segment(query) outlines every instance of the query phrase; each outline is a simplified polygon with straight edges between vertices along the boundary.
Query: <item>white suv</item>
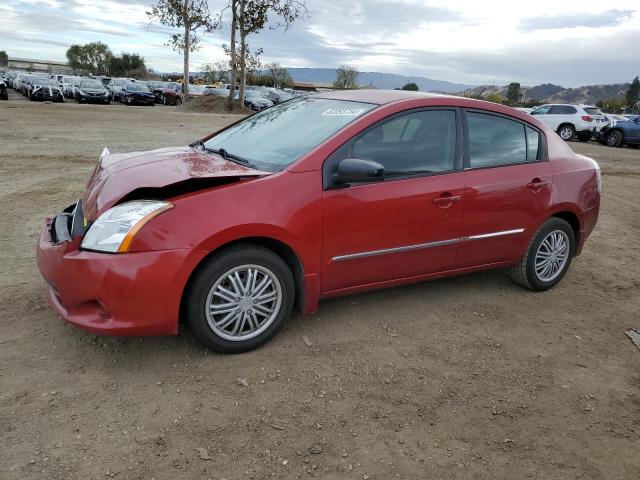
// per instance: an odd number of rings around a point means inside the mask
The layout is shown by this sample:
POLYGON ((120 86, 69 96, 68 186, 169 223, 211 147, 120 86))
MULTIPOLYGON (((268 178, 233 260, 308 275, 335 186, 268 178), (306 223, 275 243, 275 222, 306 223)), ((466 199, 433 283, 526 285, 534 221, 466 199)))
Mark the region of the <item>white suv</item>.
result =
POLYGON ((563 140, 568 141, 575 137, 582 141, 587 141, 601 129, 607 122, 607 118, 597 107, 586 105, 554 104, 547 104, 536 108, 529 113, 557 132, 563 140))

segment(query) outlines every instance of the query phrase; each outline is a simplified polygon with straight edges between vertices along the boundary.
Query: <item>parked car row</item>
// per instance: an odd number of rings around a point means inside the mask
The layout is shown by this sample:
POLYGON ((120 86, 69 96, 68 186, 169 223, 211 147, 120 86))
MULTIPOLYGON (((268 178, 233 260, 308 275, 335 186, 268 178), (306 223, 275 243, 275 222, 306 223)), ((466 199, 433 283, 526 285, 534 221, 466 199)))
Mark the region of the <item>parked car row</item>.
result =
POLYGON ((580 141, 588 141, 593 138, 603 144, 613 147, 618 147, 625 145, 636 148, 640 145, 640 126, 637 115, 623 115, 605 114, 597 107, 588 105, 556 104, 546 104, 533 109, 528 113, 534 116, 556 132, 565 141, 576 139, 580 141))

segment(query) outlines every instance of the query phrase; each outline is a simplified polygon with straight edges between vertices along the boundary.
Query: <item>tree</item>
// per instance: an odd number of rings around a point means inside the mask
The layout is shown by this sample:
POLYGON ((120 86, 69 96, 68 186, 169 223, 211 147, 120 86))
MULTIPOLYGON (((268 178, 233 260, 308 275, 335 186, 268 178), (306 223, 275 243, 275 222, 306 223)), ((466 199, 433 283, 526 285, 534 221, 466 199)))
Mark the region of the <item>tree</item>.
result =
MULTIPOLYGON (((231 42, 230 49, 232 70, 237 63, 239 70, 240 81, 239 98, 240 104, 243 104, 246 82, 248 51, 248 40, 249 35, 257 33, 265 28, 269 23, 270 17, 277 17, 277 22, 270 27, 274 29, 282 27, 287 31, 293 22, 299 18, 308 16, 305 0, 231 0, 230 7, 232 11, 231 42), (239 58, 236 63, 236 30, 239 37, 239 58)), ((233 95, 233 89, 230 93, 230 99, 233 95)))
POLYGON ((8 56, 6 52, 7 51, 0 51, 0 67, 6 67, 8 64, 8 56))
POLYGON ((113 76, 143 78, 147 75, 147 70, 144 58, 136 53, 130 53, 122 52, 119 57, 115 56, 111 57, 109 61, 109 74, 113 76))
POLYGON ((333 85, 334 89, 340 90, 357 89, 358 85, 357 81, 359 73, 357 69, 353 67, 346 65, 341 65, 336 71, 336 79, 333 85))
POLYGON ((187 99, 189 80, 189 59, 190 53, 201 48, 201 39, 196 33, 200 30, 209 33, 217 28, 219 22, 211 18, 207 0, 158 0, 146 14, 152 20, 157 20, 162 24, 183 31, 171 34, 168 43, 175 50, 183 53, 183 94, 187 99))
POLYGON ((632 82, 626 94, 626 98, 627 104, 631 112, 636 111, 633 109, 637 108, 637 105, 640 100, 640 81, 637 75, 632 82))
POLYGON ((402 86, 401 90, 414 91, 419 91, 419 88, 417 84, 413 82, 409 82, 402 86))
POLYGON ((507 94, 507 101, 508 105, 513 106, 518 106, 522 100, 523 94, 521 90, 521 85, 517 82, 513 82, 508 85, 507 94))
POLYGON ((276 63, 271 63, 266 65, 266 73, 272 82, 271 86, 278 88, 282 88, 289 87, 293 86, 293 79, 289 73, 287 69, 276 63))
POLYGON ((495 92, 490 92, 485 98, 485 100, 491 102, 500 104, 504 104, 505 100, 504 99, 499 93, 495 92))
POLYGON ((105 75, 108 73, 110 60, 113 55, 111 51, 107 45, 100 42, 93 42, 83 45, 74 44, 67 50, 66 54, 69 66, 73 69, 90 73, 97 75, 105 75))
POLYGON ((596 102, 596 106, 606 113, 619 113, 623 110, 626 105, 626 100, 621 97, 613 97, 596 102))
POLYGON ((222 61, 219 61, 214 63, 209 63, 203 64, 200 68, 205 74, 205 78, 207 83, 212 83, 223 82, 227 77, 229 68, 226 62, 222 61))

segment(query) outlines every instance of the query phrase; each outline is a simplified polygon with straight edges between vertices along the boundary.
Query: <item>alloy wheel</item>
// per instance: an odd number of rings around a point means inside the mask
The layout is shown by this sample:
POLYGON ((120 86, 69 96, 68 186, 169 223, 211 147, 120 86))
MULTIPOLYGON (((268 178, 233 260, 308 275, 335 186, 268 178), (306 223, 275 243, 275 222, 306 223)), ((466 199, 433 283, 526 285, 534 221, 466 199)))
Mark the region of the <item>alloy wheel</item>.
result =
POLYGON ((562 139, 566 141, 571 140, 574 134, 573 130, 571 127, 565 126, 567 127, 564 127, 560 130, 559 134, 562 139))
POLYGON ((229 341, 244 341, 258 336, 268 328, 276 318, 281 308, 283 296, 281 284, 276 275, 270 270, 262 266, 253 264, 238 266, 224 273, 214 284, 208 293, 205 305, 205 312, 207 323, 216 335, 229 341))
POLYGON ((554 230, 547 235, 542 241, 538 247, 535 257, 535 273, 537 278, 543 282, 551 282, 561 274, 567 263, 570 251, 570 242, 567 233, 561 230, 554 230))

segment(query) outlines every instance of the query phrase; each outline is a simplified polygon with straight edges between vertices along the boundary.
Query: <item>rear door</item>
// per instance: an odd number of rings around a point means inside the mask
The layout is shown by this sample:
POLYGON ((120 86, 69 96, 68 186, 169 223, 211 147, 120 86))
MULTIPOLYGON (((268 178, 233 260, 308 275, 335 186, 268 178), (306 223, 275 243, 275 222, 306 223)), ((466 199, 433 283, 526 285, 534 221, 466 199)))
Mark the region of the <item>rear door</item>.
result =
POLYGON ((465 114, 466 126, 464 216, 457 266, 462 268, 518 260, 540 219, 544 217, 549 207, 552 184, 552 174, 549 163, 546 159, 546 143, 541 132, 526 123, 504 116, 481 111, 467 110, 465 114))
POLYGON ((461 112, 448 108, 433 108, 401 113, 380 122, 345 144, 327 159, 324 166, 325 190, 323 194, 323 264, 322 289, 325 293, 347 288, 428 274, 454 268, 462 217, 462 196, 464 180, 462 163, 461 112), (354 184, 344 188, 336 188, 326 183, 335 170, 339 161, 346 158, 365 158, 382 164, 388 173, 384 182, 354 184))

